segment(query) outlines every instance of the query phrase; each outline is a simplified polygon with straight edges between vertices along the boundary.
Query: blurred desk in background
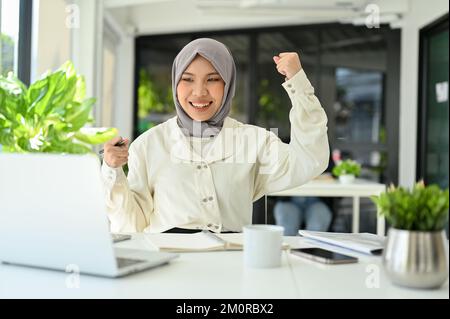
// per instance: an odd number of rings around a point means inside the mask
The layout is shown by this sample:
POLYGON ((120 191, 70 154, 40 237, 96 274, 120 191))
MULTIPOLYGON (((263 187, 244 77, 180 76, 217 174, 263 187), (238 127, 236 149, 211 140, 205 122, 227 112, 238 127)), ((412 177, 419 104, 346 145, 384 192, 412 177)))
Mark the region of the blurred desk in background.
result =
MULTIPOLYGON (((360 198, 363 197, 377 196, 386 191, 386 185, 367 180, 361 179, 357 179, 351 184, 343 184, 327 175, 323 175, 301 186, 291 189, 266 195, 265 197, 266 217, 267 215, 267 196, 296 196, 319 197, 353 197, 352 228, 352 232, 356 233, 359 232, 360 214, 360 198)), ((377 213, 377 234, 383 236, 385 235, 385 219, 377 213)))

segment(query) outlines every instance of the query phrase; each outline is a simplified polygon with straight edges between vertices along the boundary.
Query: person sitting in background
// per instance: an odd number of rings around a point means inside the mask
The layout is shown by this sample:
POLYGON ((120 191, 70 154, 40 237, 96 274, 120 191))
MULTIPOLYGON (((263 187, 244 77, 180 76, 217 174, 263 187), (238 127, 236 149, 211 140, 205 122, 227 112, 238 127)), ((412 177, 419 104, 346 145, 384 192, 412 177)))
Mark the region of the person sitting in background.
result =
POLYGON ((284 236, 293 236, 298 235, 298 231, 304 223, 305 225, 304 229, 315 231, 326 231, 329 229, 332 219, 332 210, 318 197, 294 197, 287 201, 280 201, 275 204, 274 212, 276 224, 284 227, 284 236))

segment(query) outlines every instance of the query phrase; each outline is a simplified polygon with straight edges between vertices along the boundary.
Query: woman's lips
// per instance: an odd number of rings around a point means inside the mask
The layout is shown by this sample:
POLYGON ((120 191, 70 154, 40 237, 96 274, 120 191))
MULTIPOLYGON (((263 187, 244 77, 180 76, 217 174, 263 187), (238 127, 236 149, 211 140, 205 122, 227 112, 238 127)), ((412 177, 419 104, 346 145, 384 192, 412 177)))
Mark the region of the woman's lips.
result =
POLYGON ((203 112, 207 110, 212 104, 212 102, 189 102, 189 103, 193 109, 199 112, 203 112))

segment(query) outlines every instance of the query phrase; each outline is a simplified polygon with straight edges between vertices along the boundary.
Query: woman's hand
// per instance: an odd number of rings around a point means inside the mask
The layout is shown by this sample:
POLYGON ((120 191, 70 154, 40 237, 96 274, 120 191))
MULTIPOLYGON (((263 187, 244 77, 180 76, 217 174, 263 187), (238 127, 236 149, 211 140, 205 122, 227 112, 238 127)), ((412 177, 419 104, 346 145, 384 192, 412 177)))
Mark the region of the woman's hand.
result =
POLYGON ((116 168, 120 167, 127 164, 129 152, 128 154, 129 139, 123 139, 120 137, 116 137, 104 144, 104 160, 109 167, 116 168))
POLYGON ((277 69, 279 73, 285 76, 287 80, 291 79, 295 74, 299 72, 302 68, 299 56, 296 52, 283 52, 278 55, 273 57, 277 69))

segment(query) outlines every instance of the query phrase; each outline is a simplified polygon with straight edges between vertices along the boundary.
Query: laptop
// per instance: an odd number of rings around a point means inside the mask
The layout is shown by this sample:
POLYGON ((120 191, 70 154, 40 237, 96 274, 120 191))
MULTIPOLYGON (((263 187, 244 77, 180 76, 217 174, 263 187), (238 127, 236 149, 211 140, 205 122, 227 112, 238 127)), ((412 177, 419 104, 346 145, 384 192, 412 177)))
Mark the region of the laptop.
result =
POLYGON ((178 255, 169 253, 121 249, 114 249, 113 239, 109 231, 99 160, 95 155, 12 154, 0 153, 0 261, 4 263, 66 271, 77 269, 81 273, 109 277, 119 277, 159 266, 167 263, 178 255))

